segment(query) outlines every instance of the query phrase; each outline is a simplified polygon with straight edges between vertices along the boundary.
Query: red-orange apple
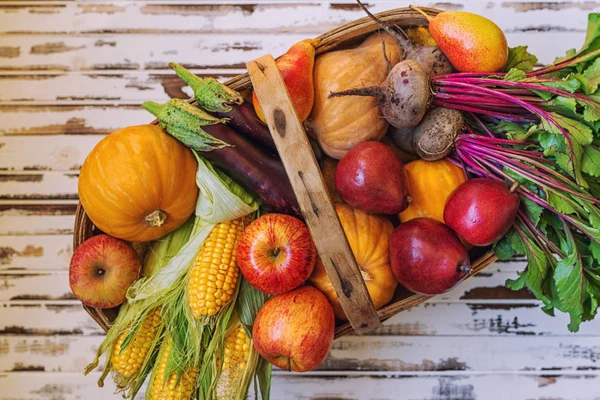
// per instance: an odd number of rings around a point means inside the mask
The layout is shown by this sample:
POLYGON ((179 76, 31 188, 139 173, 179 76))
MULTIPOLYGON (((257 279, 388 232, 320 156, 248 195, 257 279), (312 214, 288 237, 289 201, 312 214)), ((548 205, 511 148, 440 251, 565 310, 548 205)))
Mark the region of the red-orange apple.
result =
POLYGON ((287 292, 302 285, 312 273, 316 258, 316 250, 309 231, 305 224, 297 218, 288 215, 272 213, 264 215, 254 221, 245 229, 240 238, 237 247, 237 263, 245 279, 254 287, 268 294, 278 294, 287 292))
POLYGON ((126 299, 126 293, 128 288, 138 277, 141 267, 140 259, 134 248, 124 241, 105 234, 101 234, 90 238, 80 245, 75 251, 72 257, 69 270, 70 287, 75 296, 85 304, 92 307, 101 308, 111 308, 122 304, 126 299))
POLYGON ((254 322, 252 336, 255 348, 262 357, 277 367, 290 371, 303 372, 315 369, 324 361, 331 347, 334 336, 335 326, 335 319, 333 309, 326 297, 318 290, 311 286, 304 286, 290 292, 276 296, 267 301, 258 314, 254 322))

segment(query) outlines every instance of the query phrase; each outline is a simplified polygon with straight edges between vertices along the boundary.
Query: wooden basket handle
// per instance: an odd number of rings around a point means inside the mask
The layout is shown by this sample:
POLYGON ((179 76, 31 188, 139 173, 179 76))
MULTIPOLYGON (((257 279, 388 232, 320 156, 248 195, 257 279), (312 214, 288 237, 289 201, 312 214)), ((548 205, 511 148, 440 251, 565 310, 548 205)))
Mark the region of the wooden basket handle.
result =
POLYGON ((371 331, 382 325, 369 295, 360 271, 344 233, 310 144, 302 125, 298 118, 286 87, 272 56, 267 55, 247 63, 249 75, 268 124, 269 128, 302 212, 313 237, 324 266, 338 296, 343 310, 356 333, 361 334, 371 331))

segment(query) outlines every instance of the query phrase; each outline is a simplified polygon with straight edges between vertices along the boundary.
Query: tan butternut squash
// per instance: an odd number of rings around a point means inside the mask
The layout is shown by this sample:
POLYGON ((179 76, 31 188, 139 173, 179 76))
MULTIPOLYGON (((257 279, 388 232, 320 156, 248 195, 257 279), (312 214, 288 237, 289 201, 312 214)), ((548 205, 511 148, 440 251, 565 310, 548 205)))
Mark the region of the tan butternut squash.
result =
POLYGON ((363 86, 381 85, 388 73, 388 68, 383 51, 383 41, 385 41, 385 51, 392 67, 402 58, 402 50, 395 39, 391 35, 378 33, 370 36, 356 48, 329 52, 317 58, 314 68, 315 98, 313 109, 310 118, 309 126, 325 153, 334 158, 339 159, 354 145, 367 140, 380 140, 388 130, 388 124, 382 116, 376 99, 371 97, 348 96, 328 99, 330 93, 363 86))

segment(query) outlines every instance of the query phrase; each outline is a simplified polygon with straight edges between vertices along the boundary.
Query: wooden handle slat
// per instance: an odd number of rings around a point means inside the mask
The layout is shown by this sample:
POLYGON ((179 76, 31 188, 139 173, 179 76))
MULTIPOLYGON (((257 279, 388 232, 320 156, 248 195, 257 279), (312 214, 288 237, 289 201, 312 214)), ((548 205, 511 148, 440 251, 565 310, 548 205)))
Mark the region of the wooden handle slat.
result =
POLYGON ((286 171, 324 266, 335 289, 343 309, 354 330, 359 334, 368 332, 376 328, 381 324, 344 233, 308 139, 302 125, 297 116, 285 85, 272 56, 267 55, 246 64, 251 80, 286 171))

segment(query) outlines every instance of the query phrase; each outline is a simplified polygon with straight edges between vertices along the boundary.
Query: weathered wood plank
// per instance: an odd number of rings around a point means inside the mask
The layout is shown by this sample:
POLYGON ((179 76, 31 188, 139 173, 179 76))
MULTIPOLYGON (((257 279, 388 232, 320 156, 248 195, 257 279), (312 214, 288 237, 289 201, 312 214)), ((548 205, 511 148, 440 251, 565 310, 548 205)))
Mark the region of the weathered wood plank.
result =
POLYGON ((97 34, 81 36, 71 35, 20 35, 0 36, 0 47, 19 47, 20 56, 12 58, 0 58, 0 70, 74 70, 141 69, 167 69, 169 61, 177 61, 187 66, 198 68, 240 68, 247 61, 258 57, 266 53, 282 54, 294 43, 306 38, 308 34, 291 34, 281 33, 259 34, 179 34, 97 34))
POLYGON ((66 206, 58 205, 42 205, 37 206, 35 205, 22 206, 12 205, 0 205, 0 237, 5 236, 53 235, 70 235, 73 233, 74 217, 74 206, 70 205, 66 206))
MULTIPOLYGON (((176 61, 188 67, 199 68, 240 68, 246 62, 268 53, 276 56, 282 54, 294 43, 314 35, 294 33, 260 33, 186 34, 175 33, 171 34, 97 34, 81 36, 71 35, 22 35, 0 36, 0 48, 9 47, 19 48, 20 57, 0 58, 0 70, 37 70, 82 71, 120 69, 167 69, 169 61, 176 61)), ((565 52, 569 48, 578 47, 582 44, 585 36, 583 31, 508 31, 506 35, 510 45, 529 45, 541 63, 548 63, 565 52)), ((30 95, 23 94, 22 100, 34 100, 30 95)))
MULTIPOLYGON (((63 103, 68 101, 79 102, 109 102, 118 101, 122 104, 129 103, 138 105, 147 100, 158 101, 165 101, 172 97, 187 98, 192 96, 191 90, 173 73, 166 71, 159 73, 144 71, 119 71, 107 73, 69 73, 65 72, 42 74, 34 74, 0 73, 0 102, 25 103, 30 101, 24 99, 33 99, 37 102, 46 102, 59 101, 63 103)), ((193 70, 199 76, 210 76, 223 81, 245 71, 237 69, 231 70, 193 70)))
POLYGON ((353 376, 312 377, 288 374, 284 376, 276 375, 273 380, 272 397, 281 400, 318 399, 336 399, 340 400, 359 399, 396 400, 400 399, 443 400, 505 399, 516 400, 546 399, 561 400, 597 400, 597 387, 600 383, 600 379, 594 376, 582 377, 571 377, 520 375, 515 374, 507 375, 441 376, 437 377, 428 376, 408 377, 363 377, 353 376))
MULTIPOLYGON (((58 300, 75 299, 69 290, 67 270, 63 266, 63 270, 47 271, 0 271, 0 301, 21 300, 30 300, 34 301, 45 300, 58 300)), ((436 297, 434 301, 467 301, 475 304, 480 300, 491 300, 495 301, 511 299, 523 300, 528 304, 533 304, 533 297, 525 291, 514 292, 504 287, 506 279, 517 277, 514 271, 486 272, 476 276, 462 283, 452 290, 436 297)))
POLYGON ((149 122, 154 118, 139 106, 125 105, 113 106, 108 105, 100 106, 83 106, 74 104, 73 106, 53 106, 49 105, 39 106, 0 106, 0 116, 3 122, 0 127, 0 135, 49 135, 72 134, 106 134, 125 126, 143 124, 149 122))
POLYGON ((54 136, 28 136, 12 137, 8 136, 0 137, 0 170, 22 170, 39 171, 46 170, 69 171, 78 171, 87 155, 105 135, 86 135, 74 136, 56 135, 54 136))
MULTIPOLYGON (((516 335, 521 336, 539 335, 548 336, 570 335, 567 326, 569 319, 566 314, 557 313, 556 317, 550 317, 542 312, 539 304, 521 304, 509 300, 504 302, 486 303, 470 303, 460 302, 448 303, 433 301, 398 314, 384 323, 382 327, 369 335, 374 336, 489 336, 491 341, 496 336, 516 335)), ((76 301, 69 304, 54 304, 50 302, 14 302, 0 303, 0 335, 12 334, 17 335, 103 335, 104 333, 76 301)), ((593 336, 600 336, 600 320, 595 320, 583 324, 578 335, 593 336)))
MULTIPOLYGON (((317 369, 323 371, 344 371, 348 370, 398 372, 419 372, 471 371, 475 372, 548 371, 557 374, 564 371, 596 370, 600 355, 600 345, 596 337, 575 336, 569 337, 496 337, 491 344, 488 337, 429 337, 417 336, 393 337, 345 336, 335 340, 327 359, 317 369)), ((0 360, 0 372, 36 371, 53 372, 79 372, 93 359, 95 352, 102 341, 103 336, 48 336, 44 337, 7 335, 0 338, 0 348, 4 355, 0 360)), ((96 371, 101 371, 104 364, 102 361, 96 371)))
POLYGON ((69 287, 68 271, 54 271, 52 272, 36 272, 32 273, 0 272, 0 301, 29 301, 36 302, 42 300, 76 300, 69 287))
MULTIPOLYGON (((302 2, 269 1, 270 4, 240 4, 236 5, 200 2, 175 2, 164 4, 140 1, 133 2, 85 4, 69 3, 39 6, 34 4, 27 6, 0 5, 0 33, 82 33, 149 32, 156 33, 173 31, 201 33, 258 32, 287 32, 320 33, 364 16, 363 12, 351 1, 339 2, 333 5, 326 1, 302 2)), ((485 16, 495 21, 506 31, 535 28, 542 29, 578 30, 585 26, 585 13, 600 10, 600 2, 573 4, 554 2, 535 3, 525 6, 515 2, 464 0, 444 3, 433 1, 421 1, 418 5, 448 9, 465 9, 485 16)), ((403 6, 389 1, 368 1, 371 12, 379 12, 403 6)))
POLYGON ((0 270, 61 270, 67 268, 69 263, 72 252, 72 237, 69 235, 32 235, 30 236, 0 236, 0 270))
POLYGON ((61 304, 43 303, 32 304, 14 303, 0 303, 0 335, 56 336, 57 335, 98 335, 103 336, 104 332, 79 304, 72 302, 74 304, 61 304))
POLYGON ((0 172, 0 200, 7 201, 39 199, 70 200, 77 200, 77 186, 78 172, 35 172, 31 173, 20 171, 17 173, 12 173, 0 172))
MULTIPOLYGON (((396 400, 400 399, 443 400, 507 399, 516 400, 598 400, 597 389, 600 384, 600 376, 592 374, 564 375, 551 374, 543 375, 527 373, 478 375, 474 374, 447 375, 437 374, 402 376, 371 375, 366 373, 338 374, 329 375, 319 374, 277 373, 273 376, 271 398, 279 400, 321 400, 325 399, 348 400, 354 399, 369 400, 396 400)), ((86 377, 79 373, 60 373, 20 372, 0 374, 0 380, 5 398, 12 400, 111 400, 123 399, 120 395, 114 393, 115 389, 114 385, 109 378, 103 388, 98 388, 96 383, 100 373, 93 373, 86 377)), ((137 398, 144 398, 143 388, 137 398)))

